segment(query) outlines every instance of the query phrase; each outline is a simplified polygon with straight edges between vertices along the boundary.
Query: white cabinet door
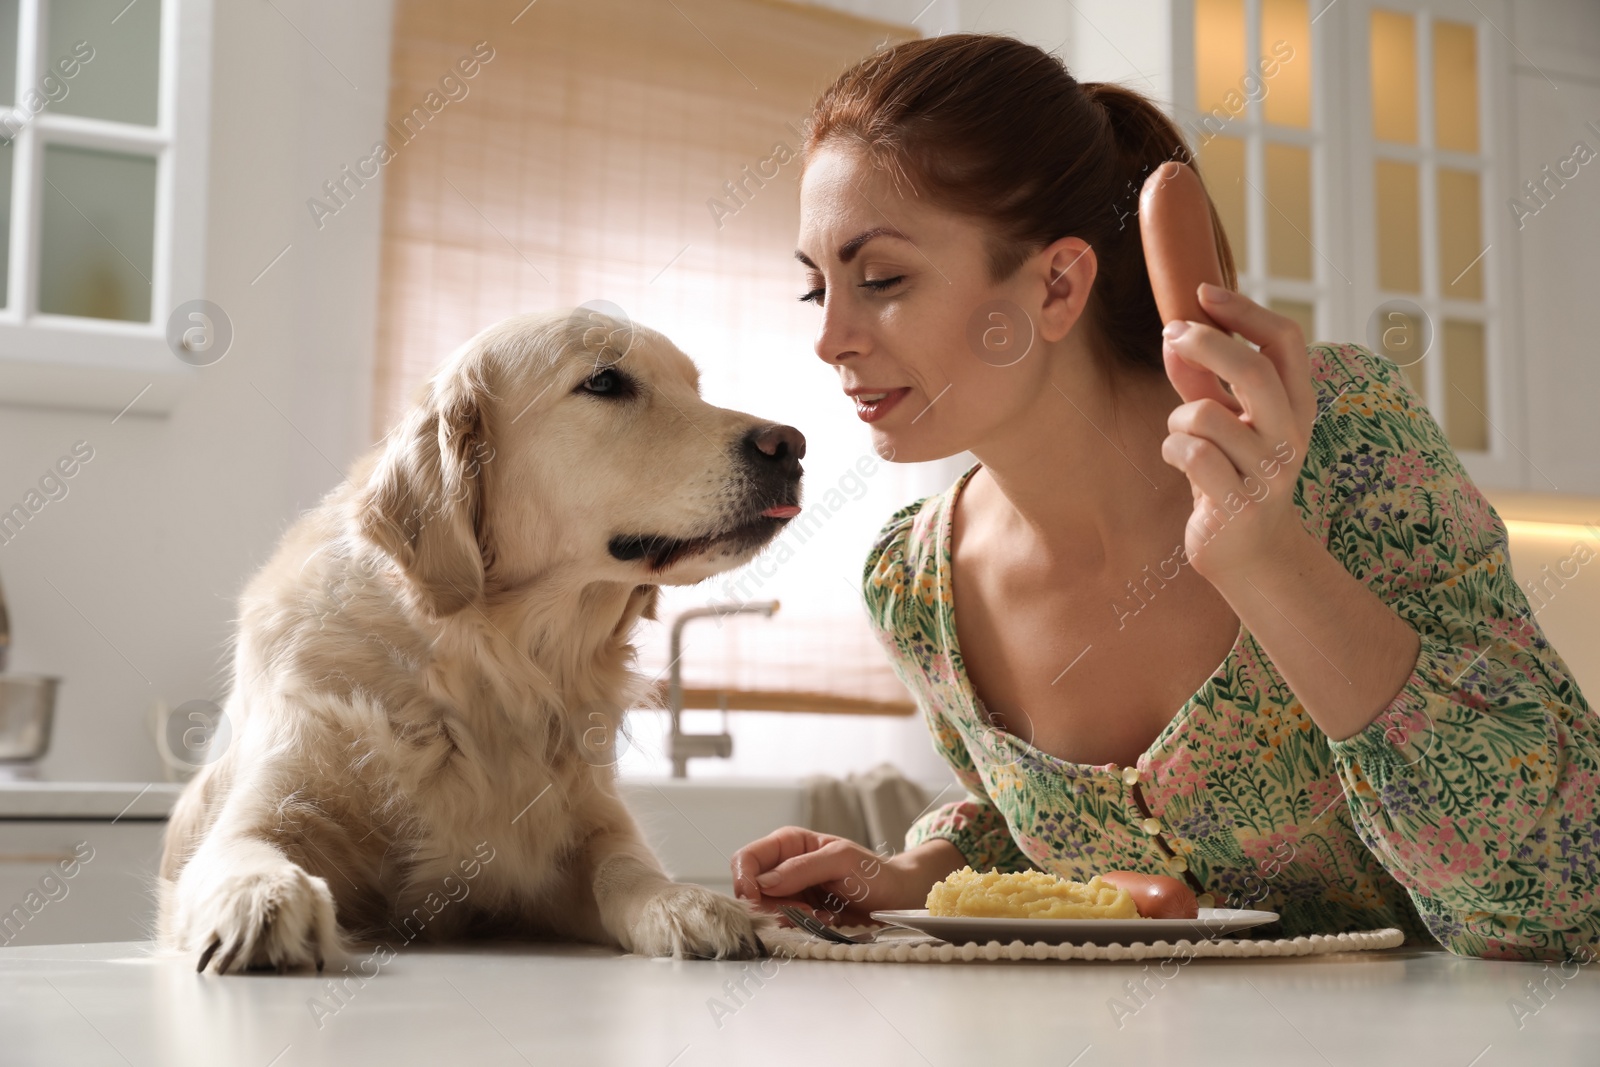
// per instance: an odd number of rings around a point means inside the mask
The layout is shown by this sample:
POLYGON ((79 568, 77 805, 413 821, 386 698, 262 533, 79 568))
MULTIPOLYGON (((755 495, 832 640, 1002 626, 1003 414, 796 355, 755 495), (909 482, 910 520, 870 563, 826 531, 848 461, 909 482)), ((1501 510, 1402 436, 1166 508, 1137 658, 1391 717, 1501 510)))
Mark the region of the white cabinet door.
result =
POLYGON ((0 946, 11 946, 137 940, 153 937, 155 914, 154 885, 165 821, 0 821, 0 946))

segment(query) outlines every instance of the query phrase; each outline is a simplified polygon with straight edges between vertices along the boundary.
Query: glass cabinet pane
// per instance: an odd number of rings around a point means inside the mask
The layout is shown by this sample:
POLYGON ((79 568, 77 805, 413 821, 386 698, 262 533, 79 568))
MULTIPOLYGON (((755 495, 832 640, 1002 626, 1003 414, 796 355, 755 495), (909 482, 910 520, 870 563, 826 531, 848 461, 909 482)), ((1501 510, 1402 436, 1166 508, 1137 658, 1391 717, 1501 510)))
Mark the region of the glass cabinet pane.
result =
POLYGON ((1263 59, 1269 64, 1277 62, 1276 73, 1270 79, 1263 77, 1265 95, 1262 101, 1264 118, 1269 123, 1304 128, 1311 126, 1311 62, 1310 19, 1306 0, 1263 0, 1261 36, 1263 59))
POLYGON ((1236 271, 1242 274, 1248 270, 1245 193, 1245 144, 1241 139, 1217 136, 1204 143, 1197 160, 1207 190, 1218 211, 1232 252, 1236 271))
POLYGON ((1271 276, 1311 280, 1313 248, 1308 236, 1312 233, 1310 150, 1294 146, 1269 143, 1265 145, 1267 217, 1268 271, 1271 276))
POLYGON ((1446 414, 1446 434, 1453 447, 1459 450, 1482 451, 1488 450, 1487 396, 1484 326, 1478 322, 1445 320, 1443 332, 1446 388, 1444 402, 1446 414))
POLYGON ((1418 170, 1415 164, 1380 159, 1375 162, 1375 213, 1377 236, 1379 287, 1384 290, 1413 293, 1421 292, 1420 225, 1418 170))
POLYGON ((1442 295, 1452 299, 1481 300, 1484 294, 1480 197, 1480 177, 1478 172, 1439 168, 1437 172, 1438 207, 1439 265, 1442 295))
POLYGON ((1418 113, 1415 26, 1414 18, 1408 15, 1374 9, 1370 16, 1370 56, 1373 134, 1379 140, 1416 145, 1418 138, 1418 113))
POLYGON ((157 101, 161 0, 47 0, 46 45, 42 61, 53 70, 61 60, 83 59, 80 42, 93 52, 70 80, 62 79, 67 94, 49 106, 57 112, 91 118, 154 126, 158 117, 157 101))
POLYGON ((1315 341, 1315 311, 1313 305, 1306 302, 1281 299, 1273 299, 1268 302, 1269 310, 1294 320, 1300 328, 1304 339, 1309 345, 1315 341))
POLYGON ((150 157, 48 144, 44 149, 40 250, 39 310, 45 313, 131 321, 149 321, 151 312, 151 278, 153 270, 156 160, 150 157))
POLYGON ((13 106, 16 102, 16 63, 18 51, 18 0, 0 0, 0 106, 13 106))
POLYGON ((1196 107, 1202 115, 1219 108, 1227 118, 1240 117, 1244 112, 1241 82, 1247 72, 1245 14, 1243 0, 1195 0, 1195 17, 1196 107))
POLYGON ((1427 393, 1425 361, 1430 348, 1436 348, 1438 341, 1430 338, 1426 323, 1417 316, 1395 306, 1382 309, 1375 333, 1376 343, 1374 351, 1402 367, 1416 395, 1426 403, 1427 393))
POLYGON ((1476 66, 1475 29, 1472 25, 1436 20, 1433 24, 1435 140, 1439 148, 1475 154, 1479 148, 1477 73, 1476 66))

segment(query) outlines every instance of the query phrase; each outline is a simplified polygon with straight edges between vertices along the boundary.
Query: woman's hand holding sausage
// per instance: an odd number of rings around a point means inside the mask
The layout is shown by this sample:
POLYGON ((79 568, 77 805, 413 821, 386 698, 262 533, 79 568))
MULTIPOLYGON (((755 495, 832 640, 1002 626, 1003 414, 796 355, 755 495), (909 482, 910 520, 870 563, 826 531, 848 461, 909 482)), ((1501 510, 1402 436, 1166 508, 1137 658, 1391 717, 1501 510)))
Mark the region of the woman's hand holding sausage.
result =
POLYGON ((1189 477, 1195 506, 1185 533, 1185 551, 1195 570, 1220 588, 1263 561, 1285 555, 1307 536, 1292 497, 1316 415, 1316 401, 1304 339, 1296 322, 1259 305, 1238 293, 1203 284, 1198 292, 1205 312, 1223 328, 1177 320, 1168 323, 1162 347, 1169 378, 1185 402, 1170 413, 1162 457, 1189 477), (1233 393, 1226 401, 1216 396, 1216 378, 1230 383, 1233 393), (1224 331, 1236 331, 1244 341, 1224 331))

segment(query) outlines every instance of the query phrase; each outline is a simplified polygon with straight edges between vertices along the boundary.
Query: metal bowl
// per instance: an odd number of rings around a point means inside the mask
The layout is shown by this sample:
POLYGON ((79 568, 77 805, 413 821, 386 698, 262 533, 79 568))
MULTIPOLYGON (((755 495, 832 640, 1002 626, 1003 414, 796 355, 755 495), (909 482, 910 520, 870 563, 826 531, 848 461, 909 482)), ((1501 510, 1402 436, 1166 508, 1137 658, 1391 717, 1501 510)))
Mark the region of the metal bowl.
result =
POLYGON ((0 674, 0 761, 32 761, 43 756, 49 745, 56 693, 60 678, 37 675, 0 674))

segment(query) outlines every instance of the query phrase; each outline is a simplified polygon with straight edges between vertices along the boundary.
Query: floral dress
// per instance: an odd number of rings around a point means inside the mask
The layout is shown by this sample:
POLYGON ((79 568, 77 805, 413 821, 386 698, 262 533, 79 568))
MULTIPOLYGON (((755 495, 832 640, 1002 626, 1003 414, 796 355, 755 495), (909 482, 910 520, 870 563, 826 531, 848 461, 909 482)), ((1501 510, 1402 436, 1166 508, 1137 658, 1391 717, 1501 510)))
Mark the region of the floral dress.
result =
POLYGON ((1600 941, 1600 829, 1594 808, 1600 785, 1600 725, 1558 653, 1545 639, 1509 566, 1506 530, 1397 366, 1363 347, 1345 344, 1309 348, 1318 412, 1294 495, 1305 527, 1419 633, 1421 652, 1402 690, 1366 730, 1339 742, 1324 735, 1244 626, 1225 660, 1132 766, 1075 764, 1047 754, 994 723, 971 688, 957 643, 951 600, 951 504, 977 465, 946 490, 893 514, 868 555, 863 585, 872 624, 968 796, 924 813, 907 834, 907 848, 937 837, 953 842, 974 869, 1041 869, 1077 881, 1114 868, 1185 878, 1206 905, 1274 910, 1281 919, 1262 933, 1284 937, 1398 926, 1410 942, 1437 943, 1460 955, 1524 959, 1593 958, 1600 941))

